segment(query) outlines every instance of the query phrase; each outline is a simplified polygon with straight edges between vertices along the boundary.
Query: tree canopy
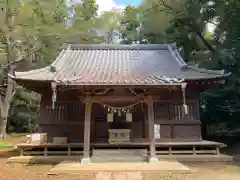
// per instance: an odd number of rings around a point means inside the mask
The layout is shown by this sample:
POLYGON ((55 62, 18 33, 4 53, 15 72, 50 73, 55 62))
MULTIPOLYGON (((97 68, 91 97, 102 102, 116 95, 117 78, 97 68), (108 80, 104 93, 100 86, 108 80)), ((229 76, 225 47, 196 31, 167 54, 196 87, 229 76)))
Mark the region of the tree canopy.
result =
POLYGON ((123 43, 128 42, 132 43, 132 37, 138 37, 139 42, 152 43, 176 43, 184 59, 189 64, 210 69, 222 69, 232 74, 225 85, 216 88, 201 94, 201 119, 204 126, 211 126, 213 123, 216 129, 218 125, 222 124, 233 132, 239 132, 239 120, 238 122, 240 100, 239 102, 239 67, 240 57, 239 53, 240 43, 239 39, 240 35, 240 30, 238 25, 240 21, 239 11, 240 5, 240 1, 214 1, 186 0, 182 1, 164 0, 146 0, 138 7, 127 7, 124 12, 124 17, 137 17, 130 14, 129 9, 134 9, 140 18, 128 18, 125 24, 131 30, 122 32, 123 39, 123 43))
MULTIPOLYGON (((85 2, 73 6, 74 14, 70 18, 69 9, 66 5, 64 0, 56 0, 52 1, 46 0, 6 0, 0 2, 0 45, 1 77, 1 82, 0 107, 1 111, 0 115, 0 134, 3 138, 6 130, 6 128, 8 115, 12 99, 15 98, 20 98, 21 94, 25 94, 17 90, 17 85, 6 75, 15 71, 13 70, 25 70, 45 66, 52 62, 58 52, 59 47, 65 42, 78 43, 100 43, 104 41, 104 38, 100 37, 95 34, 91 33, 91 29, 97 27, 97 7, 95 1, 83 1, 85 2), (69 27, 68 21, 72 21, 69 27)), ((21 101, 13 100, 16 104, 21 101)), ((11 113, 11 116, 16 115, 16 113, 11 113)))
MULTIPOLYGON (((0 3, 0 59, 2 67, 1 78, 2 83, 1 90, 2 101, 5 108, 1 108, 1 118, 6 119, 12 96, 16 89, 16 95, 12 102, 12 106, 10 113, 11 124, 17 124, 16 119, 23 117, 27 119, 34 119, 27 116, 16 113, 15 110, 18 105, 22 107, 21 96, 25 93, 32 93, 14 86, 9 86, 10 82, 6 77, 6 73, 10 73, 13 67, 8 65, 12 64, 16 64, 16 68, 21 69, 38 68, 50 63, 55 57, 61 44, 65 42, 76 43, 114 43, 119 42, 123 44, 142 43, 175 43, 184 59, 191 65, 212 69, 221 69, 232 73, 227 82, 226 85, 217 87, 201 94, 201 118, 204 128, 212 126, 216 128, 220 125, 232 133, 237 133, 240 125, 238 120, 240 103, 239 82, 240 70, 240 1, 233 0, 224 0, 220 1, 212 0, 143 0, 139 7, 128 6, 121 12, 111 11, 98 14, 98 7, 95 0, 85 0, 80 3, 67 7, 63 0, 55 0, 51 1, 47 0, 6 0, 0 3), (13 92, 7 97, 6 92, 13 92)), ((30 103, 37 105, 38 100, 29 101, 26 99, 25 104, 24 114, 34 110, 32 117, 37 117, 37 106, 31 108, 27 108, 30 103)))

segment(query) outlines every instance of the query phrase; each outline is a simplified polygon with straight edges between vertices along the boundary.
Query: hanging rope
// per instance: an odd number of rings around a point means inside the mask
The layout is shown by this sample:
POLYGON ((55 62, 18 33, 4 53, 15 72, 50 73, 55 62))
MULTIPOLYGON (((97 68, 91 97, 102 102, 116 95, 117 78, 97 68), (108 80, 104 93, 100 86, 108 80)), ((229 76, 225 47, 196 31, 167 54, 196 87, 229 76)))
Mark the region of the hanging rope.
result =
POLYGON ((126 110, 127 109, 128 110, 137 105, 138 104, 143 102, 142 98, 141 100, 138 101, 132 104, 126 106, 122 106, 120 107, 108 105, 103 103, 104 102, 98 101, 96 102, 104 106, 105 107, 106 107, 110 109, 116 110, 117 111, 122 110, 126 110))

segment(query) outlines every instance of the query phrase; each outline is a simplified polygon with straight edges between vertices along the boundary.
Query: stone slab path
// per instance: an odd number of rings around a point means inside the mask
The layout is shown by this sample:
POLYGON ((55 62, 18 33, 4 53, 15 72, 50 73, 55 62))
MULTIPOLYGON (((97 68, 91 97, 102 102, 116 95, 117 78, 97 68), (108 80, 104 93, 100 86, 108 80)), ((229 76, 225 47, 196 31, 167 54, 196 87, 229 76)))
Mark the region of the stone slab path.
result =
POLYGON ((102 163, 82 164, 78 163, 80 162, 74 161, 66 161, 59 164, 55 166, 51 169, 49 170, 48 174, 77 174, 82 172, 83 171, 88 171, 106 174, 107 173, 124 173, 124 172, 128 173, 133 172, 136 174, 136 172, 156 171, 158 172, 167 173, 171 172, 172 173, 181 173, 186 174, 191 173, 190 169, 182 164, 178 162, 174 161, 163 161, 163 160, 156 163, 102 163))
POLYGON ((124 172, 114 173, 102 172, 98 172, 96 175, 96 176, 95 180, 143 180, 143 176, 141 172, 124 172))

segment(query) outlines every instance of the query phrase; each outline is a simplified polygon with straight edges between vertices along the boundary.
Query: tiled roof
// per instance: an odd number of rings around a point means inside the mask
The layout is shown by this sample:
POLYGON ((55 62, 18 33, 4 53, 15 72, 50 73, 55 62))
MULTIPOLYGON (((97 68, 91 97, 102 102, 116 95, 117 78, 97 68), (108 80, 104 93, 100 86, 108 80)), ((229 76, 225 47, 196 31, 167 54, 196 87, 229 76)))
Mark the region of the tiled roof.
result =
POLYGON ((16 80, 52 81, 65 84, 106 85, 124 84, 129 85, 159 84, 169 82, 173 83, 188 80, 203 79, 216 78, 225 75, 223 71, 216 71, 196 68, 187 65, 182 59, 177 51, 175 45, 162 44, 148 45, 109 45, 99 44, 97 45, 70 45, 62 50, 57 58, 50 66, 40 69, 23 72, 16 72, 14 76, 10 76, 16 80))

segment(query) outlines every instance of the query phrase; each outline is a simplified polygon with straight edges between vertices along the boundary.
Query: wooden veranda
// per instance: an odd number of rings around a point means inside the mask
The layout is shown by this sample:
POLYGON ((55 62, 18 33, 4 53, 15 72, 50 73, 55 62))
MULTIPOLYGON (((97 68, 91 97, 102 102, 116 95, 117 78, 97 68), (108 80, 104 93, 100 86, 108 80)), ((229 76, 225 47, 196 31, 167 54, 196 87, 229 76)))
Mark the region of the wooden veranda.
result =
MULTIPOLYGON (((159 155, 180 155, 178 154, 193 155, 220 155, 219 148, 225 147, 225 144, 209 141, 171 141, 173 142, 166 141, 159 142, 159 141, 155 143, 156 149, 156 154, 159 155)), ((83 155, 84 143, 77 143, 59 144, 48 143, 44 144, 37 145, 29 144, 19 144, 18 147, 20 150, 20 156, 42 155, 47 156, 66 155, 70 156, 75 155, 83 155)), ((92 151, 100 149, 111 150, 127 149, 131 152, 131 149, 138 149, 147 150, 149 147, 149 142, 145 141, 146 142, 135 141, 127 143, 118 143, 114 144, 104 143, 90 143, 90 154, 92 154, 92 151)))

